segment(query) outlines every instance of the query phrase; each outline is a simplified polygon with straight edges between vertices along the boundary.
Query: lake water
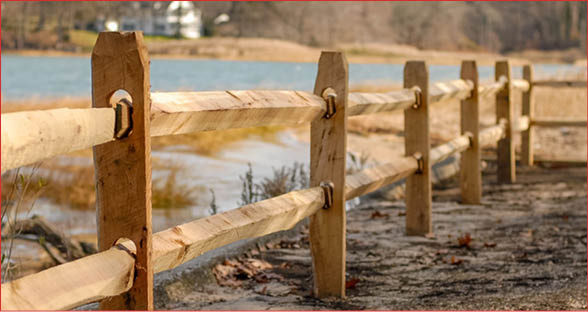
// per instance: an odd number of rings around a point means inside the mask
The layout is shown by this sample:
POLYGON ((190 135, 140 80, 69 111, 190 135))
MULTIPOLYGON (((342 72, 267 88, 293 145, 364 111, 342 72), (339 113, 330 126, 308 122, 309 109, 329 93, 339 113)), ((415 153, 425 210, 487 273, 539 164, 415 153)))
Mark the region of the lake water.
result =
MULTIPOLYGON (((191 91, 257 89, 279 89, 312 90, 318 64, 310 63, 205 60, 173 59, 153 59, 151 65, 151 77, 152 91, 191 91)), ((91 87, 91 70, 90 59, 86 57, 61 57, 1 55, 2 98, 8 100, 19 100, 34 97, 51 97, 76 96, 90 97, 91 87)), ((373 83, 402 83, 403 64, 350 64, 350 85, 373 83)), ((459 78, 459 66, 447 65, 430 65, 430 78, 432 82, 455 79, 459 78)), ((578 70, 578 68, 571 65, 546 65, 536 65, 536 73, 554 74, 565 71, 578 70)), ((479 69, 481 80, 489 80, 494 75, 493 66, 481 66, 479 69)), ((512 74, 520 78, 520 68, 515 67, 512 74)))
MULTIPOLYGON (((163 160, 182 164, 195 170, 185 170, 179 178, 181 183, 200 187, 204 190, 195 206, 184 209, 153 210, 153 228, 157 231, 207 215, 211 197, 208 189, 215 189, 217 203, 221 210, 236 208, 241 189, 239 178, 247 169, 247 163, 251 163, 256 179, 272 176, 272 169, 298 162, 308 164, 309 154, 308 143, 300 142, 290 131, 283 131, 274 142, 266 142, 259 139, 249 139, 232 144, 214 156, 206 156, 174 152, 173 149, 154 151, 152 156, 163 160)), ((258 62, 209 60, 179 60, 153 59, 151 65, 151 77, 152 91, 270 89, 312 90, 318 65, 312 63, 258 62)), ((91 97, 90 58, 78 57, 42 57, 1 55, 2 100, 25 100, 29 98, 60 97, 91 97)), ((59 207, 45 200, 40 200, 32 213, 43 215, 71 234, 95 234, 95 212, 74 210, 67 207, 59 207)), ((350 85, 374 83, 381 84, 402 82, 403 64, 350 64, 350 85)), ((459 78, 459 66, 431 65, 430 70, 431 82, 455 79, 459 78)), ((559 73, 586 69, 567 65, 536 65, 536 74, 553 75, 559 73)), ((491 80, 494 74, 493 67, 483 66, 478 69, 482 80, 491 80)), ((515 67, 512 74, 520 78, 520 68, 515 67)), ((63 161, 75 161, 70 158, 63 161)), ((155 178, 159 173, 153 172, 155 178)))

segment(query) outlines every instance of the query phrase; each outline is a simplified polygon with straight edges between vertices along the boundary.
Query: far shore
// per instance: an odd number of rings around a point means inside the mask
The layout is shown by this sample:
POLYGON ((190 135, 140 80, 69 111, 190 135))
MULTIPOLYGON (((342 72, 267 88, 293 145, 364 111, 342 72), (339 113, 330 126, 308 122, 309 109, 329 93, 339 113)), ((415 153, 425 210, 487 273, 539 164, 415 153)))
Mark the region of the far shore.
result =
MULTIPOLYGON (((516 52, 505 55, 484 52, 420 50, 410 46, 381 44, 343 44, 329 48, 310 47, 282 40, 261 38, 204 38, 195 40, 175 40, 151 42, 146 42, 151 57, 155 59, 209 59, 235 61, 297 62, 302 63, 316 63, 322 50, 337 50, 344 51, 350 63, 368 64, 387 63, 401 64, 409 60, 424 60, 431 64, 438 65, 458 65, 465 59, 475 59, 482 65, 491 65, 497 60, 507 58, 511 60, 513 65, 519 65, 531 63, 576 64, 585 66, 587 60, 575 57, 580 53, 574 50, 566 51, 528 51, 516 52)), ((5 50, 1 54, 12 55, 62 57, 75 57, 90 58, 91 52, 73 52, 57 50, 5 50)))

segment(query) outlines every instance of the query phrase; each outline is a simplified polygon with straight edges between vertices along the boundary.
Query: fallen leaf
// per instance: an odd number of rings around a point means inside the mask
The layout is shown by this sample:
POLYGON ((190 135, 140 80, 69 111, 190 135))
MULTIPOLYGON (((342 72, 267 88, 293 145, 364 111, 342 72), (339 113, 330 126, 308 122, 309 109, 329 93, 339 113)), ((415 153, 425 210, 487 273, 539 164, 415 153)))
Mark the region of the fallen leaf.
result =
POLYGON ((373 219, 378 218, 388 218, 389 216, 389 214, 385 213, 381 213, 381 212, 377 210, 371 214, 371 218, 373 219))
POLYGON ((280 264, 280 268, 291 268, 292 264, 291 266, 291 263, 287 262, 283 262, 280 264))
POLYGON ((359 279, 352 277, 351 279, 346 281, 345 285, 346 289, 351 289, 355 288, 357 284, 359 281, 359 279))
POLYGON ((441 250, 437 250, 436 255, 444 255, 448 253, 449 252, 448 249, 439 249, 441 250))
POLYGON ((491 248, 493 248, 497 246, 498 245, 494 242, 486 242, 485 244, 484 242, 484 247, 491 248))
POLYGON ((454 265, 459 265, 463 263, 463 260, 455 257, 456 256, 452 256, 451 259, 451 264, 454 265))
POLYGON ((465 233, 465 235, 461 237, 458 238, 458 243, 459 247, 465 247, 469 248, 472 241, 472 239, 470 235, 470 233, 465 233))

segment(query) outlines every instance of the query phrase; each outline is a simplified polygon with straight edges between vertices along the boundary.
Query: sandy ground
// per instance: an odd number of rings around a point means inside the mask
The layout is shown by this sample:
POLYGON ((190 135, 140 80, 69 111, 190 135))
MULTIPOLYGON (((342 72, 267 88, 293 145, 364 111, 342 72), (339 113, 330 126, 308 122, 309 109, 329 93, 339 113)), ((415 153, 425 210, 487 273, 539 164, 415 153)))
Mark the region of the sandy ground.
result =
POLYGON ((316 300, 311 296, 312 272, 306 230, 290 240, 279 241, 251 251, 232 261, 251 262, 253 258, 267 264, 253 275, 241 274, 233 279, 240 286, 219 286, 210 269, 202 271, 202 279, 195 284, 173 283, 157 290, 156 307, 162 309, 250 310, 283 309, 313 310, 318 309, 478 309, 528 310, 533 309, 578 310, 586 307, 586 168, 550 170, 538 168, 518 170, 519 183, 511 185, 495 185, 494 167, 490 165, 484 176, 484 192, 482 205, 459 205, 458 184, 451 182, 434 192, 433 215, 435 238, 408 237, 404 235, 404 202, 372 201, 348 213, 347 250, 347 299, 316 300))

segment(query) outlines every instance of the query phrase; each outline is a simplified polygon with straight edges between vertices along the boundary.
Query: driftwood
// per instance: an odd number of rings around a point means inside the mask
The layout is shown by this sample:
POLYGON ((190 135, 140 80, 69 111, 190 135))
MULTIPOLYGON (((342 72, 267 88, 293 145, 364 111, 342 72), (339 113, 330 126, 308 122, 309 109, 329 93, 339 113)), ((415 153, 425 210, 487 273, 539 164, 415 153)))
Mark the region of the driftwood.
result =
POLYGON ((56 227, 47 221, 44 217, 34 215, 31 219, 19 220, 15 223, 3 226, 2 233, 2 239, 8 239, 12 238, 38 242, 41 246, 57 264, 61 264, 81 258, 91 254, 96 253, 96 247, 92 244, 78 241, 68 237, 56 227), (54 253, 49 247, 48 244, 54 247, 58 250, 59 254, 54 253))

